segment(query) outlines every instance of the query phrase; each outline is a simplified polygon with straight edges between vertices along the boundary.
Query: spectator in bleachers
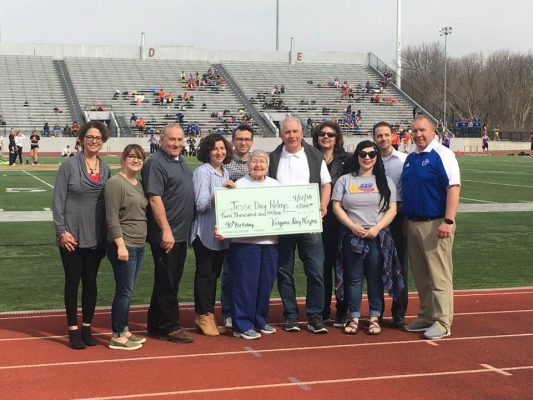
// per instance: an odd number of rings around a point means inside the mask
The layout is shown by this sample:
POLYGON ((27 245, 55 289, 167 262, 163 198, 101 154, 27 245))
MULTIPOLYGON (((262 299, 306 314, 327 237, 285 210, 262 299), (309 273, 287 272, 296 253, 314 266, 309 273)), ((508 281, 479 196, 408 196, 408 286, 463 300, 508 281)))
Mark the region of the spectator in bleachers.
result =
POLYGON ((61 127, 57 121, 54 125, 53 130, 53 135, 56 137, 60 136, 61 132, 61 127))
POLYGON ((71 130, 74 136, 76 136, 78 135, 79 127, 79 123, 78 125, 77 121, 73 121, 73 122, 71 126, 71 130))
POLYGON ((62 136, 64 137, 68 137, 72 136, 72 132, 70 127, 67 123, 63 129, 62 136))
POLYGON ((172 91, 169 91, 166 96, 166 103, 168 104, 172 104, 174 101, 174 96, 172 91))
POLYGON ((158 149, 159 148, 158 144, 158 140, 155 137, 152 133, 148 141, 150 148, 150 154, 151 154, 155 153, 158 149))
POLYGON ((180 112, 178 112, 174 115, 176 115, 177 122, 181 124, 184 123, 184 113, 180 112))
POLYGON ((136 122, 138 118, 135 114, 136 113, 132 113, 132 114, 129 121, 130 125, 130 127, 136 127, 136 122))
POLYGON ((42 132, 44 137, 49 137, 50 135, 50 128, 48 122, 45 122, 42 132))
POLYGON ((29 102, 26 100, 23 105, 25 107, 29 107, 29 102))
POLYGON ((158 93, 159 101, 160 104, 164 104, 165 94, 162 88, 161 88, 158 93))
POLYGON ((180 78, 183 82, 186 78, 186 76, 185 71, 181 71, 180 78))
POLYGON ((138 118, 136 122, 136 126, 139 130, 140 134, 142 135, 144 134, 145 126, 145 120, 141 117, 139 118, 138 118))

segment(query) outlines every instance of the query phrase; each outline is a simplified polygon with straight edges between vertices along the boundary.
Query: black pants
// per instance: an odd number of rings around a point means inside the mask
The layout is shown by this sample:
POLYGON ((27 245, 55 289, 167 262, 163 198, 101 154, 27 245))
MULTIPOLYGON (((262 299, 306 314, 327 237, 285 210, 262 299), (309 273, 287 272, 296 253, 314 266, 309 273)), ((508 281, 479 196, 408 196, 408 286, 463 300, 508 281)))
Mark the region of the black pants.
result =
POLYGON ((180 328, 179 319, 179 305, 177 297, 180 282, 182 278, 187 251, 187 242, 180 242, 175 244, 168 254, 160 247, 159 243, 151 244, 151 248, 154 262, 154 284, 147 319, 147 329, 149 333, 160 334, 167 334, 175 330, 180 328))
MULTIPOLYGON (((406 239, 402 232, 402 228, 404 220, 403 213, 399 212, 395 217, 390 226, 391 235, 392 235, 398 255, 400 261, 402 277, 405 285, 397 299, 392 302, 391 312, 392 316, 398 318, 404 318, 407 310, 408 302, 408 261, 407 244, 406 239)), ((385 303, 383 301, 383 309, 385 303)))
POLYGON ((97 291, 97 275, 100 263, 105 253, 103 249, 80 249, 70 252, 60 247, 59 249, 65 273, 65 277, 64 298, 68 325, 71 326, 77 325, 77 310, 78 288, 81 280, 82 286, 82 312, 83 322, 89 324, 92 322, 96 305, 97 291))
POLYGON ((17 148, 15 147, 10 147, 9 152, 9 164, 12 165, 16 163, 17 155, 18 155, 17 148))
POLYGON ((17 154, 21 165, 23 163, 22 159, 22 155, 23 147, 21 146, 17 146, 17 154))
POLYGON ((194 292, 195 310, 197 314, 205 314, 209 312, 213 313, 215 301, 217 280, 220 275, 223 262, 226 250, 211 250, 203 245, 198 236, 193 242, 196 259, 196 268, 194 282, 194 292))

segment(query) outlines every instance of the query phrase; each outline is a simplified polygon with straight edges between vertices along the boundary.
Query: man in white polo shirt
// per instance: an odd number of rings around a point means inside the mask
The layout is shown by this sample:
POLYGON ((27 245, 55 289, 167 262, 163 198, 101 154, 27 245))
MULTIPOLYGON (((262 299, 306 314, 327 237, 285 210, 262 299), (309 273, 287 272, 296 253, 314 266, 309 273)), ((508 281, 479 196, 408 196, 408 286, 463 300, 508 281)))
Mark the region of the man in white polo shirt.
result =
MULTIPOLYGON (((408 304, 408 283, 407 279, 408 271, 408 262, 406 240, 402 232, 402 227, 404 219, 402 208, 402 183, 401 176, 405 160, 408 156, 392 147, 392 136, 393 130, 391 125, 386 122, 379 122, 373 126, 373 138, 379 149, 381 154, 385 169, 386 176, 390 178, 394 183, 397 189, 397 213, 390 226, 391 234, 393 238, 400 262, 402 276, 405 287, 401 290, 399 297, 393 301, 391 310, 392 316, 391 327, 403 327, 405 323, 404 320, 408 304)), ((382 315, 384 310, 384 301, 383 306, 382 315)))
MULTIPOLYGON (((277 282, 284 308, 284 315, 286 319, 285 331, 297 333, 300 329, 298 323, 298 306, 296 300, 294 277, 294 257, 296 246, 307 277, 307 287, 306 310, 308 322, 307 329, 314 333, 322 334, 328 332, 322 320, 322 313, 324 305, 324 286, 323 273, 324 251, 320 233, 304 233, 298 234, 284 235, 279 242, 279 254, 277 282)), ((276 148, 270 155, 269 176, 279 181, 282 185, 318 183, 320 188, 320 203, 322 218, 326 213, 331 194, 331 178, 321 152, 303 140, 303 130, 300 120, 290 116, 281 123, 281 136, 283 143, 276 148)))

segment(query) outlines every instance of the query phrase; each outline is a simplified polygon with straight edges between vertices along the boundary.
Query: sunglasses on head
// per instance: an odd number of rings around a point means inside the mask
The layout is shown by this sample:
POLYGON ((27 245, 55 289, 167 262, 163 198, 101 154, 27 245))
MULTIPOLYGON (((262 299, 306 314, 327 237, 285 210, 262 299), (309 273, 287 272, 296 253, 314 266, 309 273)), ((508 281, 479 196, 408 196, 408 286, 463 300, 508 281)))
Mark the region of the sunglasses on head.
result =
POLYGON ((367 157, 367 155, 370 159, 374 159, 377 155, 377 153, 375 150, 368 152, 361 150, 359 151, 358 152, 358 156, 363 159, 367 157))
POLYGON ((336 137, 336 133, 332 132, 328 132, 320 131, 318 134, 319 137, 325 137, 332 138, 336 137))

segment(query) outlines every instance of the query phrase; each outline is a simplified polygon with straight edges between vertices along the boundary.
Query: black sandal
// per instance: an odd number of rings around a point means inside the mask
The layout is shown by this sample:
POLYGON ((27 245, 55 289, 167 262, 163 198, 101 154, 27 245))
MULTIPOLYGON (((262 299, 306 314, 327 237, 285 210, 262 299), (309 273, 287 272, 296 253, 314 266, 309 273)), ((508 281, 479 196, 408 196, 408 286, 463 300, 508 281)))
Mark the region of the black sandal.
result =
POLYGON ((358 318, 351 318, 353 319, 348 319, 345 324, 344 331, 345 334, 351 335, 355 335, 358 333, 359 323, 358 318))

